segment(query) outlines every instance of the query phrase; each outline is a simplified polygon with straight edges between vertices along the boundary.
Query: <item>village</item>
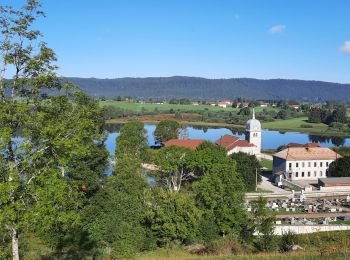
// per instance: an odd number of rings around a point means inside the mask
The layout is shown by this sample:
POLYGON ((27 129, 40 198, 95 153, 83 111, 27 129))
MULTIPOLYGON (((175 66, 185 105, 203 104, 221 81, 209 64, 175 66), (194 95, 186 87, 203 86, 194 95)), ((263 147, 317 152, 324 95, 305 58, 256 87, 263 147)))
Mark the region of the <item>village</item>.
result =
MULTIPOLYGON (((258 160, 271 160, 273 165, 272 174, 262 176, 262 181, 256 187, 269 192, 251 192, 246 194, 246 211, 251 211, 250 202, 260 197, 267 198, 267 207, 276 214, 275 229, 275 234, 281 234, 290 230, 296 233, 310 233, 323 231, 350 230, 350 177, 332 177, 329 171, 330 164, 342 156, 327 147, 322 147, 316 143, 308 143, 304 144, 292 143, 286 144, 282 150, 272 155, 263 153, 261 149, 262 137, 262 129, 260 121, 255 116, 254 108, 252 118, 247 122, 245 130, 245 141, 232 135, 225 135, 215 141, 215 144, 224 147, 227 151, 227 155, 241 152, 251 155, 255 155, 258 160)), ((207 140, 201 139, 172 139, 164 142, 164 147, 175 146, 188 148, 193 150, 207 140)))

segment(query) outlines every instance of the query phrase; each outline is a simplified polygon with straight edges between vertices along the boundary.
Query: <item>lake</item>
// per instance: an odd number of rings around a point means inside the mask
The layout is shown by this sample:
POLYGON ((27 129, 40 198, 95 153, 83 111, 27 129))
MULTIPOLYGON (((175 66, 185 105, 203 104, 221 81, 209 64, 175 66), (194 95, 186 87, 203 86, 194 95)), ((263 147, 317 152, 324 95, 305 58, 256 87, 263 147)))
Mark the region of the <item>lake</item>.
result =
MULTIPOLYGON (((268 130, 262 130, 262 149, 270 149, 293 142, 296 143, 301 143, 316 142, 325 147, 340 146, 350 146, 350 137, 328 136, 309 135, 305 133, 287 132, 272 131, 268 130)), ((186 137, 193 139, 204 139, 213 142, 217 140, 223 135, 228 134, 236 136, 242 139, 245 138, 243 129, 218 128, 202 126, 186 126, 185 131, 186 137)), ((106 142, 106 147, 111 154, 114 154, 116 138, 119 134, 122 124, 111 124, 106 127, 109 133, 106 142)), ((147 132, 147 137, 149 145, 154 145, 155 143, 153 133, 156 127, 156 124, 145 124, 145 128, 147 132)))

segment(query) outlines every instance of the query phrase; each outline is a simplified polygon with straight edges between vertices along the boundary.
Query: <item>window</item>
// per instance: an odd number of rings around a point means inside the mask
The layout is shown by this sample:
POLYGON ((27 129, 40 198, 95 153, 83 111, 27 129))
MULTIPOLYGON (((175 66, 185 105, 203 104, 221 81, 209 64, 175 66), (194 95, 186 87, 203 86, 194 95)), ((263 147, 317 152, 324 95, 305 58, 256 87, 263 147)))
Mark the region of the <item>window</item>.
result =
POLYGON ((298 177, 298 172, 296 172, 295 175, 295 177, 298 177))
POLYGON ((326 166, 328 167, 329 166, 329 162, 326 162, 326 166))
POLYGON ((302 166, 303 167, 305 167, 305 163, 303 161, 302 166))
POLYGON ((317 167, 317 162, 314 162, 314 167, 317 167))
POLYGON ((302 172, 302 176, 300 177, 304 177, 305 176, 304 172, 302 172))
POLYGON ((292 163, 289 163, 289 168, 292 168, 292 163))
POLYGON ((311 167, 311 162, 308 162, 308 167, 311 167))
POLYGON ((314 177, 318 176, 317 175, 317 172, 315 170, 314 172, 314 177))
POLYGON ((299 167, 298 161, 296 164, 296 167, 299 167))
POLYGON ((323 167, 323 163, 321 161, 320 163, 320 167, 323 167))
POLYGON ((308 172, 308 177, 311 177, 311 172, 308 172))
POLYGON ((320 171, 320 177, 324 176, 323 175, 322 171, 320 171))

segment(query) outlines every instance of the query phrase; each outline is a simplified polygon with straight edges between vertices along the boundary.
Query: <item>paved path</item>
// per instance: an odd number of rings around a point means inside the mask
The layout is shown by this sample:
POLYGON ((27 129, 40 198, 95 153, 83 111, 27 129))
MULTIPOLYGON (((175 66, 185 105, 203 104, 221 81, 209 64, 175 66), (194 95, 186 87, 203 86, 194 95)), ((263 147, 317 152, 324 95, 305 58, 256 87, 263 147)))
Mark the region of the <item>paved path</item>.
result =
POLYGON ((271 178, 271 176, 269 175, 261 175, 262 179, 262 181, 258 186, 258 188, 265 190, 269 190, 273 192, 274 193, 280 193, 291 194, 291 192, 289 191, 287 191, 272 184, 270 180, 271 178))

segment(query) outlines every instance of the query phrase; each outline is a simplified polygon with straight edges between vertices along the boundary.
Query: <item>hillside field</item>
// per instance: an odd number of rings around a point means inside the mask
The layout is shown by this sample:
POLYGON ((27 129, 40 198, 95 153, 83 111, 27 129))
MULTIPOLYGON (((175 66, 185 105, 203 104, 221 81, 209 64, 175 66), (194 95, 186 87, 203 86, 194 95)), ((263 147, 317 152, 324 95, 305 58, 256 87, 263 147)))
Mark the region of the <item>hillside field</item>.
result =
MULTIPOLYGON (((241 109, 235 108, 230 107, 224 108, 216 106, 206 105, 197 105, 199 106, 192 105, 170 104, 166 103, 166 104, 137 103, 133 102, 125 102, 119 101, 107 100, 105 101, 100 101, 100 106, 111 106, 132 111, 142 111, 142 107, 147 111, 153 111, 156 109, 159 111, 166 111, 168 112, 171 108, 175 111, 201 111, 205 110, 212 111, 228 111, 237 112, 241 109)), ((256 113, 262 112, 264 108, 259 107, 255 108, 256 113)), ((276 108, 269 107, 264 109, 272 110, 276 110, 276 108)))

